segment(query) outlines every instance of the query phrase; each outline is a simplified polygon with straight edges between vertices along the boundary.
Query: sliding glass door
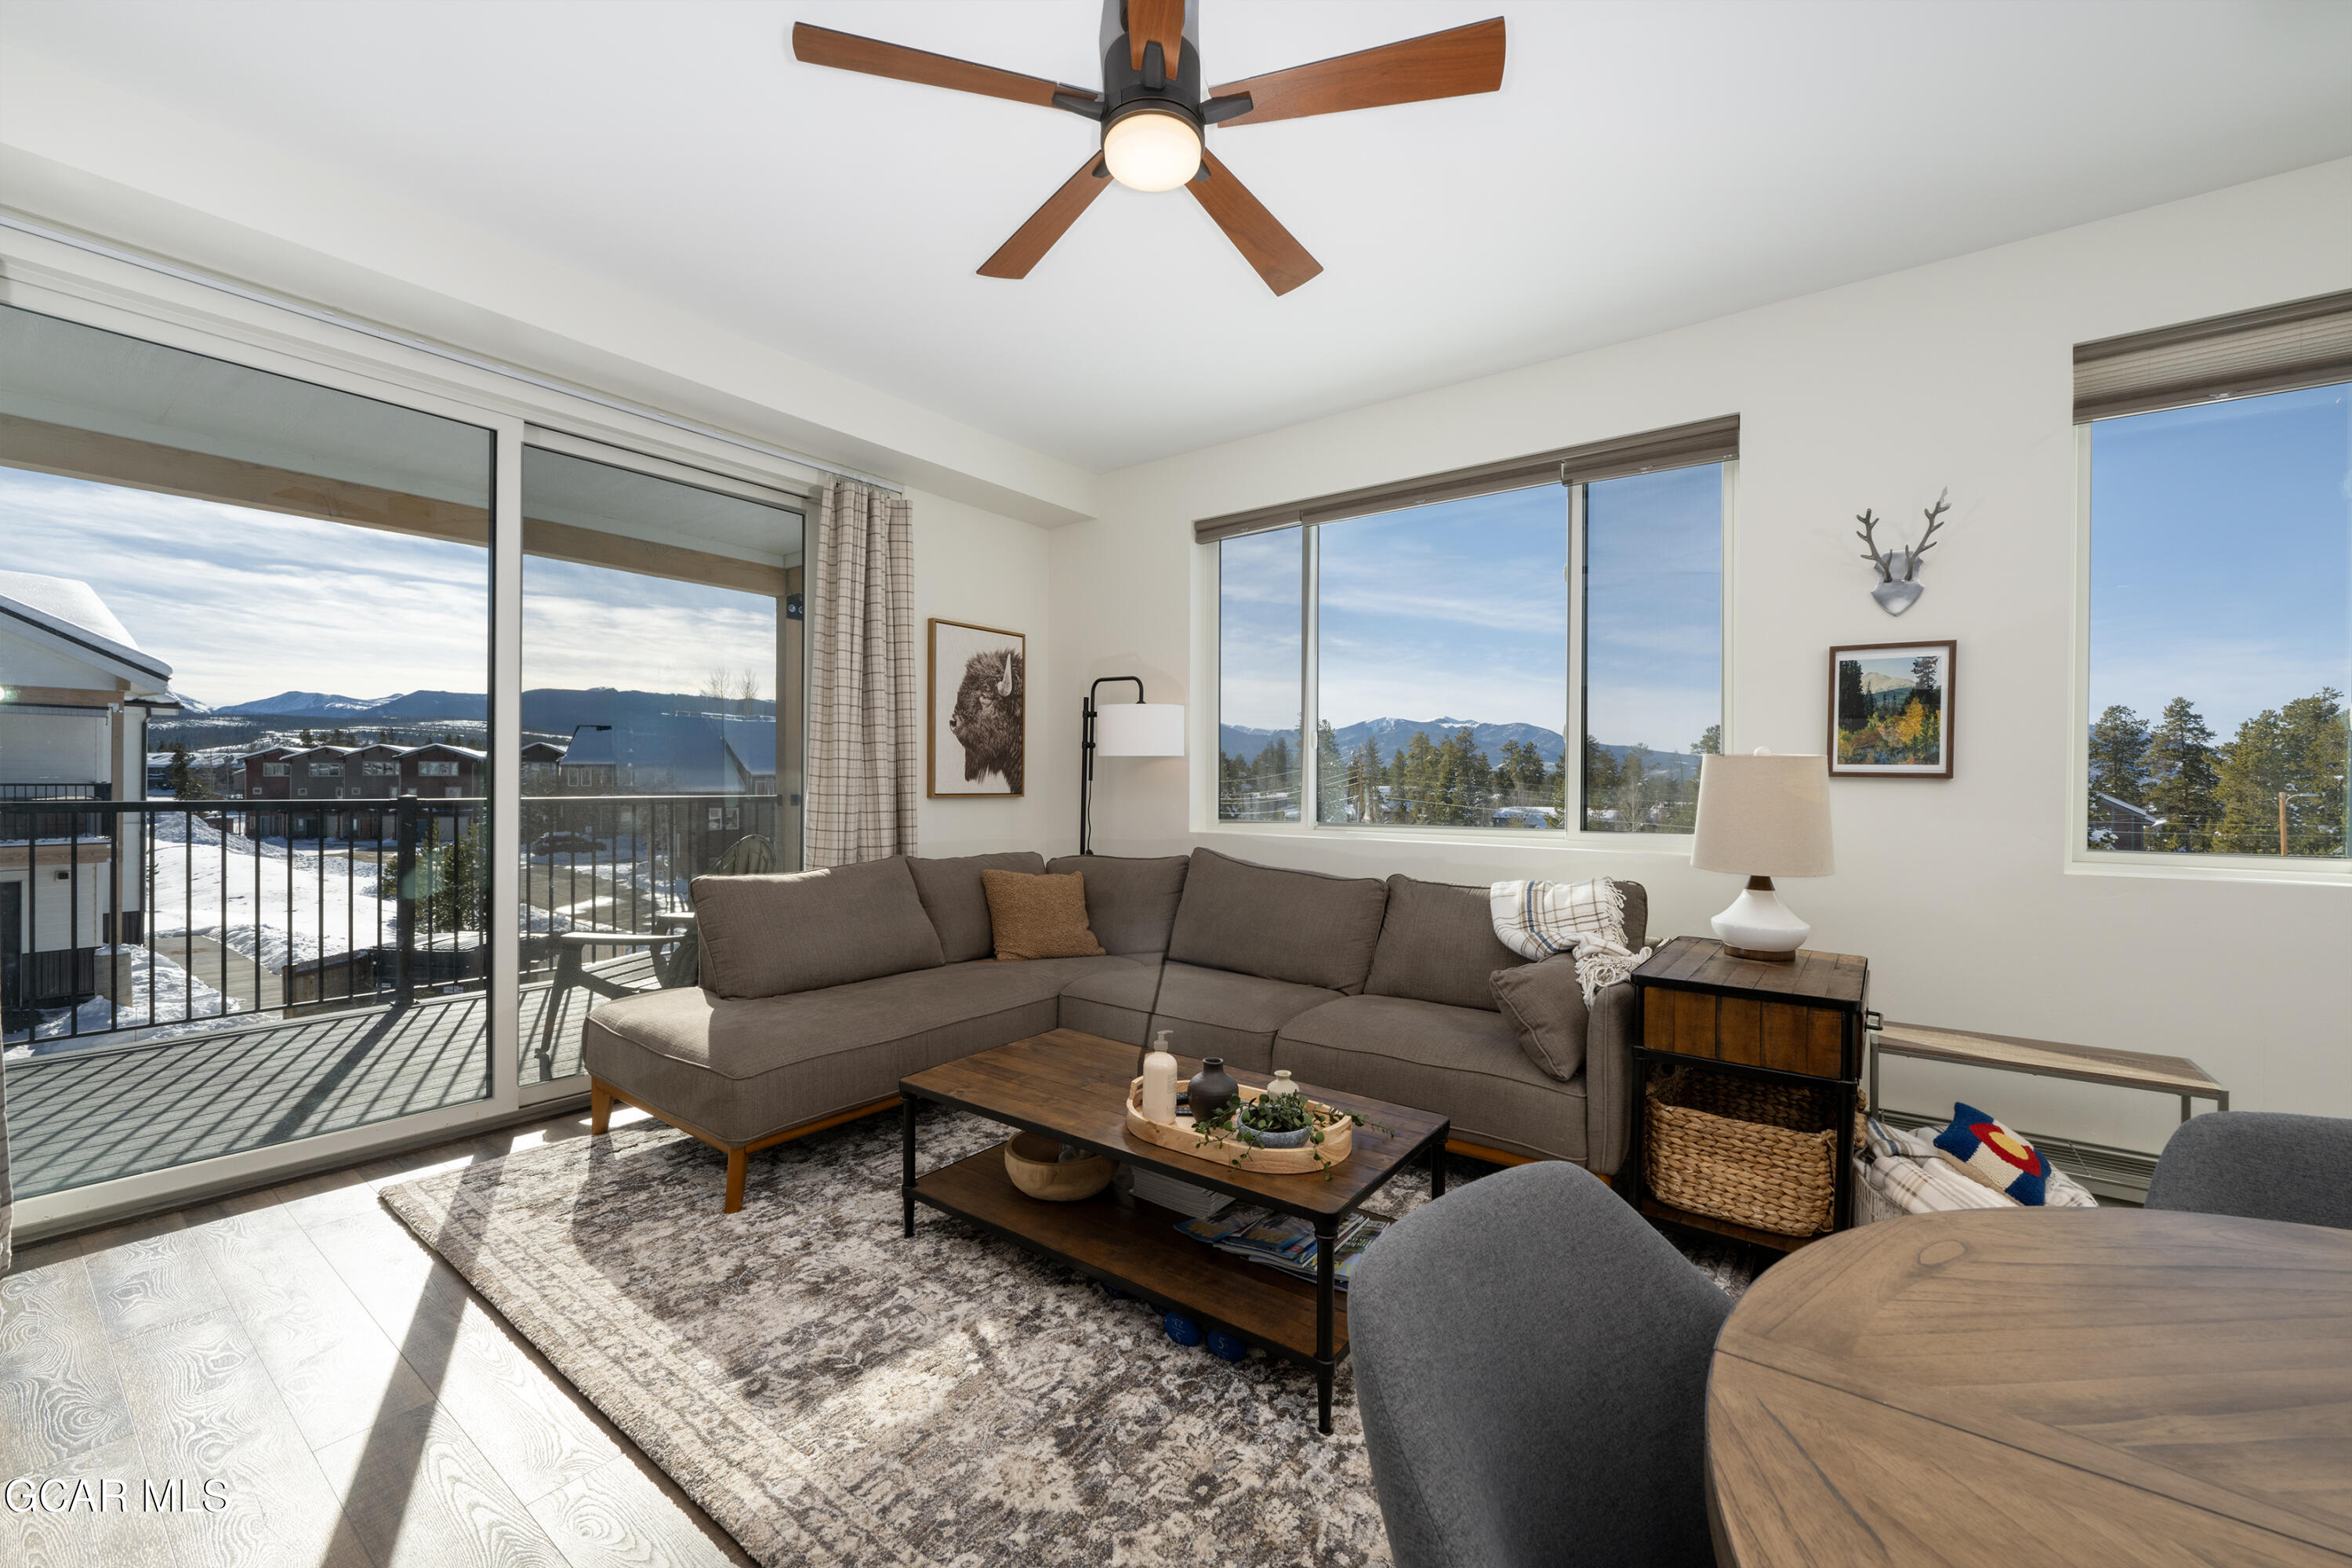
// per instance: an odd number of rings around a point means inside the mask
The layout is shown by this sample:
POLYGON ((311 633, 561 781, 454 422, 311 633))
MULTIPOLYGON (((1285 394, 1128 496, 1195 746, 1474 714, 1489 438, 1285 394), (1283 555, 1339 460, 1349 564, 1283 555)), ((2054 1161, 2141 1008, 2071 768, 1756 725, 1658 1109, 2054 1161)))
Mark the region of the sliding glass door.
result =
POLYGON ((488 838, 499 763, 490 752, 493 431, 470 423, 10 306, 0 309, 0 1050, 6 1052, 14 1183, 19 1200, 465 1105, 491 1095, 488 838))
POLYGON ((691 879, 713 872, 799 868, 800 622, 790 613, 801 589, 803 517, 789 496, 572 442, 525 448, 522 475, 525 554, 522 645, 520 1079, 526 1087, 579 1074, 582 1025, 591 1006, 631 991, 692 982, 691 879))

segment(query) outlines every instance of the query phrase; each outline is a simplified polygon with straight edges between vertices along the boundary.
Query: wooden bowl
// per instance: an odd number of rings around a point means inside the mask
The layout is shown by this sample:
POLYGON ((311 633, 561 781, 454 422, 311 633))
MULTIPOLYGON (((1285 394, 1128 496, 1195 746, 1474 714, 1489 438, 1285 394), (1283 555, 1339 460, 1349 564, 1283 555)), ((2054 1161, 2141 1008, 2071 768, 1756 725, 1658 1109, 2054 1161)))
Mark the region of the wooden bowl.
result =
POLYGON ((1116 1162, 1098 1153, 1070 1162, 1059 1162, 1059 1142, 1035 1133, 1021 1132, 1003 1145, 1007 1173, 1017 1188, 1032 1198, 1054 1202, 1072 1202, 1092 1197, 1108 1186, 1116 1170, 1116 1162))

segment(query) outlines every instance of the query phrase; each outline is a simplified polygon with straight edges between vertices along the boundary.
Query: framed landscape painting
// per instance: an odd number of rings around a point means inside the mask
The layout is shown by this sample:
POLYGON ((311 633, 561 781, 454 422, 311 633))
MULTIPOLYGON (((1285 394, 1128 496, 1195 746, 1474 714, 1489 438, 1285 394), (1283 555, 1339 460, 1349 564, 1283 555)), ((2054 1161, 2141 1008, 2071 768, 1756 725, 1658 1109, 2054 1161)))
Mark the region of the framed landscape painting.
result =
POLYGON ((929 795, 935 796, 1019 796, 1024 794, 1025 748, 1025 636, 1018 633, 933 618, 929 622, 929 795))
POLYGON ((1830 652, 1829 770, 1832 775, 1928 778, 1953 777, 1954 702, 1957 643, 1948 641, 1834 647, 1830 652))

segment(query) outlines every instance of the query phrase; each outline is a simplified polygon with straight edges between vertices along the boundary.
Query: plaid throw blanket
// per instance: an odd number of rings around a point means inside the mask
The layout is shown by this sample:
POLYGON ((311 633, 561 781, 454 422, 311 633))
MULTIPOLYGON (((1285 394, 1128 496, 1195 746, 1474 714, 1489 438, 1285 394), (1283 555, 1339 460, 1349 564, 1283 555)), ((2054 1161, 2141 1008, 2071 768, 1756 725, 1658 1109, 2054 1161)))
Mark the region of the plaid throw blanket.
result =
POLYGON ((1603 986, 1626 980, 1652 953, 1647 947, 1635 953, 1626 946, 1622 889, 1609 878, 1570 883, 1554 883, 1537 880, 1492 883, 1490 889, 1490 914, 1496 937, 1513 952, 1534 961, 1573 952, 1577 974, 1588 1005, 1603 986))
MULTIPOLYGON (((2016 1200, 1974 1179, 1939 1153, 1928 1136, 1887 1126, 1872 1117, 1866 1123, 1865 1148, 1855 1156, 1856 1175, 1878 1203, 1857 1192, 1858 1224, 1898 1215, 2020 1206, 2016 1200)), ((2050 1169, 2045 1207, 2096 1207, 2096 1197, 2053 1166, 2050 1169)))

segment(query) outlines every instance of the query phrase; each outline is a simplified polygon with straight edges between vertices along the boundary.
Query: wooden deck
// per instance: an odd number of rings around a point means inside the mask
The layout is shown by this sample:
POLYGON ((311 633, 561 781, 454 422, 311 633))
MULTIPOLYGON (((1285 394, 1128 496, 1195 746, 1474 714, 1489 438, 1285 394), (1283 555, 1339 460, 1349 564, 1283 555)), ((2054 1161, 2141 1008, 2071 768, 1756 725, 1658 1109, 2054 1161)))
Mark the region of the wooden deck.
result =
MULTIPOLYGON (((8 1063, 7 1111, 13 1184, 18 1200, 482 1099, 489 1093, 488 1000, 478 994, 421 998, 406 1008, 375 1008, 322 1015, 151 1044, 102 1045, 8 1063)), ((582 988, 565 994, 548 1058, 540 1056, 549 987, 536 984, 522 990, 520 1011, 520 1077, 526 1086, 580 1072, 581 1025, 595 994, 582 988)), ((619 979, 650 967, 640 954, 597 966, 619 979)))

